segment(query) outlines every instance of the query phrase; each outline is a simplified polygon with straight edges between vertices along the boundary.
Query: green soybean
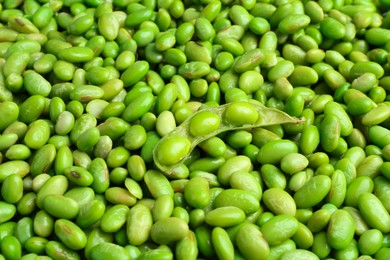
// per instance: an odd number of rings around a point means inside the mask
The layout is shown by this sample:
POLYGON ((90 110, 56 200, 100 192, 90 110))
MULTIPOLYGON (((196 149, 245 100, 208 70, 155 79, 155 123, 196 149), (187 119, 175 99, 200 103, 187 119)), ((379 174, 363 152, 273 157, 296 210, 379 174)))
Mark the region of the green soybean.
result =
POLYGON ((183 136, 187 130, 191 132, 193 121, 194 119, 196 126, 201 122, 210 119, 205 115, 206 111, 200 111, 188 119, 168 135, 163 137, 154 151, 154 157, 157 162, 157 166, 164 171, 168 171, 178 165, 179 162, 185 159, 196 145, 208 138, 222 132, 234 129, 245 129, 247 124, 252 126, 270 125, 278 123, 293 122, 296 120, 287 115, 272 109, 267 109, 263 107, 250 104, 242 104, 239 102, 230 104, 208 109, 207 113, 213 114, 212 118, 215 118, 213 125, 219 125, 217 117, 222 118, 226 118, 226 124, 215 128, 215 126, 209 130, 207 134, 197 137, 183 136), (239 109, 247 114, 246 116, 240 115, 242 118, 237 118, 238 114, 236 114, 239 109), (178 145, 174 149, 172 145, 178 145), (164 149, 164 156, 161 154, 164 149), (266 121, 267 116, 270 120, 266 121), (171 151, 167 152, 169 148, 171 151))

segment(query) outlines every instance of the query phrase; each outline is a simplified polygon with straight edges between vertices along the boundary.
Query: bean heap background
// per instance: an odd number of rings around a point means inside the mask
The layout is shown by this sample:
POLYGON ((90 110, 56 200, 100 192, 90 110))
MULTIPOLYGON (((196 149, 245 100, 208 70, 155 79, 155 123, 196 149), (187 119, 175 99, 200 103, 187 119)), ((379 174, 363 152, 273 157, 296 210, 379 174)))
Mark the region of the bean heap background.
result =
POLYGON ((337 259, 390 259, 390 118, 389 95, 390 3, 386 1, 350 0, 291 1, 287 0, 202 0, 192 1, 170 0, 1 0, 0 8, 0 259, 337 259))

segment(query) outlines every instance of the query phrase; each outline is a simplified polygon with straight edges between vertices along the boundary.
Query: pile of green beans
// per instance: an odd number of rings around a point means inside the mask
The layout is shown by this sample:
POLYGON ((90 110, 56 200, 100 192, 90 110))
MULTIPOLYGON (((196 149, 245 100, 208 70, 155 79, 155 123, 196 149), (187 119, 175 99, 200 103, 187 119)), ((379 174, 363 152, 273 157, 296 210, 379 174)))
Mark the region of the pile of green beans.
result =
POLYGON ((21 0, 0 0, 0 260, 91 259, 185 260, 198 259, 312 260, 319 259, 390 259, 390 11, 390 0, 21 0))

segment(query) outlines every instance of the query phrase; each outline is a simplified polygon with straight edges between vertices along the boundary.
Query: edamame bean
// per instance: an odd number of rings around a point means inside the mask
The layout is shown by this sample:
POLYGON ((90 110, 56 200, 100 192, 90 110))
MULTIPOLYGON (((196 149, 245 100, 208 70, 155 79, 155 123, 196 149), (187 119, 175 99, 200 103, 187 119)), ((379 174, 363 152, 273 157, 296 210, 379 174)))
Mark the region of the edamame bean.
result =
POLYGON ((353 219, 350 214, 346 211, 342 210, 336 210, 331 216, 328 226, 327 233, 327 240, 330 246, 335 249, 340 250, 346 248, 352 240, 355 232, 355 228, 353 223, 353 219))
POLYGON ((263 194, 263 201, 267 208, 273 212, 275 214, 279 215, 279 214, 295 216, 296 214, 296 205, 294 200, 291 195, 287 193, 287 192, 280 188, 271 188, 266 190, 265 190, 263 194))
POLYGON ((59 219, 55 221, 54 227, 54 231, 55 233, 64 244, 71 249, 76 250, 77 250, 81 249, 85 247, 87 242, 87 238, 85 234, 82 230, 82 229, 72 222, 68 220, 64 219, 59 219))
POLYGON ((307 208, 317 204, 327 195, 331 187, 331 180, 329 176, 323 175, 317 175, 312 178, 300 189, 295 193, 293 197, 296 203, 298 208, 307 208), (317 185, 320 184, 321 188, 317 185), (309 193, 312 196, 308 196, 309 193))
POLYGON ((205 216, 205 222, 210 225, 213 226, 220 227, 224 227, 233 226, 242 222, 245 218, 245 212, 239 208, 234 206, 223 206, 212 210, 208 212, 205 216))
POLYGON ((250 192, 242 190, 236 189, 227 189, 223 191, 214 199, 213 204, 215 208, 230 206, 234 206, 241 209, 247 214, 253 213, 254 212, 258 210, 260 206, 257 200, 250 192))
POLYGON ((180 219, 175 217, 170 217, 165 219, 162 219, 154 223, 151 229, 151 237, 156 243, 161 245, 166 244, 180 240, 186 236, 189 231, 189 228, 187 223, 180 219))
POLYGON ((358 200, 358 206, 361 213, 364 219, 370 227, 379 229, 381 231, 386 233, 389 228, 390 224, 390 218, 388 215, 386 210, 383 205, 380 201, 374 194, 366 192, 361 195, 358 200))
POLYGON ((0 247, 3 255, 8 259, 20 259, 22 254, 22 248, 20 243, 16 237, 14 236, 7 236, 3 238, 0 244, 0 247))
POLYGON ((105 204, 102 202, 98 200, 91 200, 91 202, 89 203, 82 204, 80 207, 79 213, 76 218, 76 224, 81 227, 85 228, 89 227, 94 224, 102 218, 105 212, 106 208, 105 204))
POLYGON ((298 150, 298 149, 295 143, 294 143, 289 140, 275 140, 267 143, 263 146, 260 148, 257 160, 262 164, 268 164, 266 163, 273 164, 279 162, 285 155, 299 151, 298 150), (275 151, 281 151, 283 152, 277 154, 272 152, 274 152, 275 151))
POLYGON ((216 253, 219 258, 228 259, 234 259, 234 248, 233 244, 230 240, 228 233, 223 229, 219 227, 215 227, 212 231, 211 236, 212 242, 215 248, 216 253))
POLYGON ((22 198, 23 194, 23 182, 21 176, 16 174, 11 174, 3 180, 1 190, 1 194, 4 201, 10 203, 14 204, 16 203, 22 198))
POLYGON ((102 231, 109 233, 113 233, 119 230, 126 222, 127 217, 129 210, 129 208, 123 205, 115 205, 109 209, 105 212, 101 219, 101 227, 102 231))
POLYGON ((259 229, 270 246, 274 246, 280 244, 294 235, 298 229, 298 221, 294 217, 287 215, 278 215, 273 217, 262 225, 259 229))
POLYGON ((57 218, 72 219, 76 217, 79 212, 79 206, 76 201, 70 198, 68 198, 62 195, 56 194, 50 194, 45 197, 43 201, 42 208, 51 215, 57 218))
POLYGON ((255 225, 247 223, 243 225, 238 231, 236 237, 236 242, 238 247, 240 251, 246 259, 267 259, 269 252, 269 246, 262 234, 255 225))
POLYGON ((375 229, 372 229, 365 231, 361 236, 358 241, 358 246, 359 250, 362 254, 371 255, 375 254, 379 249, 381 247, 378 245, 382 244, 383 239, 383 235, 382 234, 379 230, 375 229))
MULTIPOLYGON (((226 111, 224 111, 225 107, 216 107, 214 113, 225 118, 227 126, 225 127, 219 127, 219 129, 212 131, 210 135, 214 135, 220 132, 228 130, 231 124, 234 126, 244 128, 246 124, 261 124, 258 122, 259 115, 256 109, 264 110, 260 106, 256 106, 239 102, 226 106, 226 111), (241 114, 239 119, 238 111, 243 112, 245 111, 246 116, 244 118, 241 114)), ((172 148, 172 145, 177 144, 177 148, 175 148, 175 154, 170 153, 170 158, 158 158, 162 152, 162 148, 155 149, 154 156, 158 161, 167 159, 167 161, 157 164, 163 167, 163 165, 172 166, 177 165, 179 161, 184 160, 197 143, 198 144, 203 139, 195 139, 191 145, 189 140, 184 137, 179 135, 175 136, 180 130, 176 129, 176 131, 171 132, 170 135, 165 136, 160 142, 159 146, 163 145, 164 149, 172 148)), ((288 117, 287 115, 281 114, 277 120, 281 120, 281 122, 289 121, 294 119, 288 117)), ((195 119, 199 115, 199 120, 204 117, 200 115, 205 111, 201 111, 190 119, 195 119)), ((192 120, 188 120, 186 124, 181 125, 182 128, 186 128, 188 124, 191 130, 191 124, 192 120)), ((264 113, 269 113, 270 117, 276 111, 270 110, 264 113)), ((264 119, 265 114, 263 116, 264 119)))
POLYGON ((126 260, 130 259, 130 256, 128 251, 124 248, 118 245, 108 242, 102 242, 91 248, 90 253, 91 259, 104 259, 107 257, 114 257, 117 259, 122 259, 126 260))
POLYGON ((0 71, 0 152, 1 212, 5 212, 0 219, 1 258, 41 259, 52 258, 182 259, 187 258, 254 259, 387 258, 389 202, 389 120, 387 92, 390 88, 387 75, 389 23, 385 2, 326 0, 305 2, 280 0, 261 3, 251 0, 236 2, 231 0, 190 2, 177 0, 137 1, 115 0, 111 2, 68 0, 64 1, 6 0, 0 6, 0 71), (115 213, 118 208, 123 209, 116 220, 115 213))

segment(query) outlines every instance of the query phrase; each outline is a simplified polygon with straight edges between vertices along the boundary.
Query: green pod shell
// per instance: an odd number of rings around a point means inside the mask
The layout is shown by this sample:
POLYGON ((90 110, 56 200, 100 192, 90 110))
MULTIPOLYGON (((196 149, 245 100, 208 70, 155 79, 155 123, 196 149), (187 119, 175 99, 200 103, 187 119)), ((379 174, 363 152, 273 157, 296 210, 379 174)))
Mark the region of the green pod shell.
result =
MULTIPOLYGON (((190 117, 178 127, 167 135, 162 138, 153 152, 153 156, 157 166, 163 171, 168 173, 178 166, 181 161, 185 161, 197 144, 224 131, 243 129, 251 127, 256 127, 281 123, 294 122, 301 122, 280 111, 263 107, 262 106, 243 102, 235 102, 224 105, 201 110, 190 117), (206 111, 216 115, 223 119, 220 126, 214 131, 210 130, 208 134, 203 136, 198 136, 192 137, 185 133, 191 129, 191 125, 192 120, 202 113, 206 111), (161 146, 166 150, 171 150, 168 155, 162 152, 161 146), (171 149, 175 144, 178 148, 171 149)), ((297 147, 293 142, 285 141, 291 143, 292 151, 297 153, 297 147)), ((208 116, 202 117, 199 116, 199 123, 208 120, 208 116)), ((213 128, 214 130, 216 123, 214 119, 213 128)), ((195 126, 192 127, 195 132, 195 126)), ((257 159, 262 163, 264 161, 257 159)), ((261 158, 259 151, 259 158, 261 158)))

